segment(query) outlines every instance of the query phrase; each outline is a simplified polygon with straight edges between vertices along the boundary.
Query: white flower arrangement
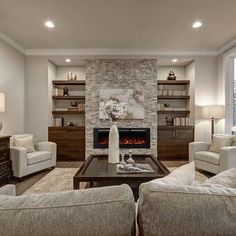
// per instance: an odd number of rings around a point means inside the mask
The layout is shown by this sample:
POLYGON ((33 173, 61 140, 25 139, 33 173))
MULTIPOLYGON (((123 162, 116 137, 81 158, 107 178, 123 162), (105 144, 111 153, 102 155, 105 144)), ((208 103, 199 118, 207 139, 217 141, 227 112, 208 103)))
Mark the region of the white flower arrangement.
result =
POLYGON ((104 113, 107 114, 111 121, 115 121, 119 119, 124 119, 127 115, 127 107, 126 103, 121 102, 118 98, 112 98, 106 102, 104 108, 104 113))

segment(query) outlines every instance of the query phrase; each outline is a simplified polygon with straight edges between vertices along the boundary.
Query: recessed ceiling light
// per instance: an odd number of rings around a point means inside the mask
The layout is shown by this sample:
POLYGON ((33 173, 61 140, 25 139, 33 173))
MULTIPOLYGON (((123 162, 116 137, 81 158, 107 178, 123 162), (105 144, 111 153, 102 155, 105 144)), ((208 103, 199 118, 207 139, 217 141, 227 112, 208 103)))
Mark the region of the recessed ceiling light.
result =
POLYGON ((172 62, 175 63, 179 60, 176 59, 173 59, 172 62))
POLYGON ((202 26, 202 22, 201 21, 197 21, 193 23, 192 27, 195 28, 200 28, 202 26))
POLYGON ((66 63, 70 63, 71 61, 71 59, 67 58, 65 60, 66 63))
POLYGON ((51 21, 46 21, 44 24, 46 27, 51 29, 55 27, 55 24, 51 21))

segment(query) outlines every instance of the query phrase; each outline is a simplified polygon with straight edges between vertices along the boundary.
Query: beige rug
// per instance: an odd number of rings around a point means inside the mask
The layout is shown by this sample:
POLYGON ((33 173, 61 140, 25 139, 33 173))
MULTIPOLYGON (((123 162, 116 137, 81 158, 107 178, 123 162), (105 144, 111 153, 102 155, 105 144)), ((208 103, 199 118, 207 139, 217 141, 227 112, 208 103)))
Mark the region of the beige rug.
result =
POLYGON ((55 168, 46 175, 32 186, 23 193, 23 195, 40 193, 51 192, 57 192, 64 191, 73 190, 73 177, 75 174, 79 169, 80 168, 55 168))
MULTIPOLYGON (((75 174, 79 169, 80 168, 55 168, 32 186, 27 190, 23 193, 23 195, 32 194, 42 193, 51 192, 57 192, 64 191, 73 190, 73 177, 75 174)), ((201 183, 205 181, 208 177, 207 177, 203 174, 197 171, 196 170, 195 182, 197 183, 201 183)), ((178 167, 170 167, 169 170, 172 171, 178 167)))

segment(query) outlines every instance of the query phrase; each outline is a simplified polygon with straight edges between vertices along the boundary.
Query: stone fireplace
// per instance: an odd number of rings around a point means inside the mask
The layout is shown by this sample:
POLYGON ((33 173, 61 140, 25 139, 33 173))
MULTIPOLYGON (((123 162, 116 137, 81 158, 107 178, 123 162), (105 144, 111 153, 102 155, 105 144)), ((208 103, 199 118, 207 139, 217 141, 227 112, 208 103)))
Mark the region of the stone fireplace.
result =
MULTIPOLYGON (((108 152, 107 148, 106 137, 101 145, 94 146, 97 136, 96 132, 102 129, 104 136, 108 135, 109 128, 111 125, 108 120, 99 119, 99 89, 132 89, 143 90, 144 94, 144 119, 126 119, 118 121, 117 125, 120 131, 126 131, 130 134, 121 140, 121 147, 128 148, 132 146, 133 154, 152 154, 157 156, 157 71, 157 61, 154 59, 98 59, 94 60, 88 60, 86 64, 86 90, 85 113, 86 139, 86 158, 91 154, 103 154, 108 152), (144 136, 139 139, 138 135, 134 136, 128 136, 136 129, 141 131, 148 130, 149 136, 148 145, 142 143, 144 136)), ((120 137, 122 136, 120 132, 120 137)))

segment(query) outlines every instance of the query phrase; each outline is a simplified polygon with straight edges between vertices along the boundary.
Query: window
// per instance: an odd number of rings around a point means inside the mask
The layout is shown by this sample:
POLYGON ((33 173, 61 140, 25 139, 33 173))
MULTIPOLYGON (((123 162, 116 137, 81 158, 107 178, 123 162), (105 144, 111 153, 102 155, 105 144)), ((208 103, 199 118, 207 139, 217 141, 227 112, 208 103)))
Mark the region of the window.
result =
POLYGON ((236 126, 236 58, 234 58, 234 68, 233 66, 234 70, 233 83, 233 126, 236 126))

